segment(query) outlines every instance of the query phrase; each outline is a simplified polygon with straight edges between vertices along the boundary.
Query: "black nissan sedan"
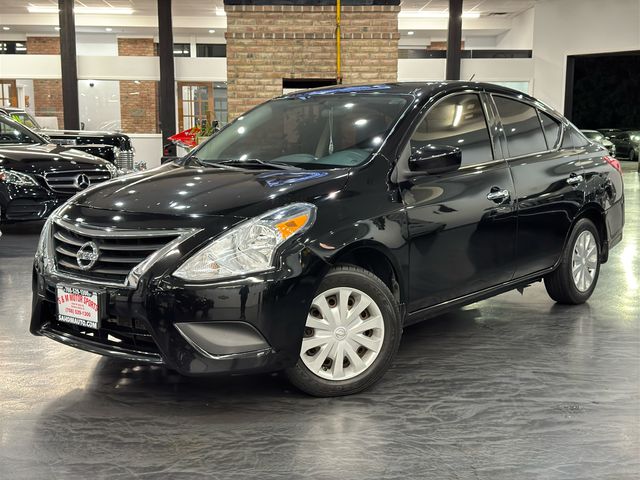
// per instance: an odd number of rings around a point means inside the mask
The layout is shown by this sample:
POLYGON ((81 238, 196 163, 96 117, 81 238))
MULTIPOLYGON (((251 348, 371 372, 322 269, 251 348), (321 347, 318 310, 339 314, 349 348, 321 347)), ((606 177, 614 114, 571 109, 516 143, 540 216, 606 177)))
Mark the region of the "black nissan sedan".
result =
POLYGON ((83 188, 111 179, 117 174, 117 169, 109 162, 93 155, 70 148, 51 144, 44 138, 13 119, 0 115, 0 223, 40 220, 44 219, 55 209, 83 188))
POLYGON ((83 191, 54 213, 43 229, 35 260, 31 332, 84 350, 136 361, 163 365, 187 375, 284 371, 293 384, 308 393, 322 397, 359 392, 379 380, 394 360, 404 326, 453 308, 543 280, 551 299, 564 304, 581 304, 591 296, 610 249, 621 240, 624 221, 623 183, 619 165, 602 146, 589 142, 568 120, 535 99, 510 89, 480 83, 441 82, 332 87, 290 94, 265 103, 245 113, 183 159, 83 191))

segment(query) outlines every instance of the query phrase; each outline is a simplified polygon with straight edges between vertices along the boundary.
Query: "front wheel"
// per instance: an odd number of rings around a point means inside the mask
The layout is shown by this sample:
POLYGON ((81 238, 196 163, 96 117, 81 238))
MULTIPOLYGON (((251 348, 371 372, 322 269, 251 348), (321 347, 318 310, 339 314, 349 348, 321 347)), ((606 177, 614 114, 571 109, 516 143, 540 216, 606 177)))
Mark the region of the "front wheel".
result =
POLYGON ((323 280, 311 305, 306 321, 299 360, 296 365, 286 371, 289 380, 301 390, 311 395, 323 397, 346 395, 360 392, 378 381, 389 367, 398 349, 402 331, 401 320, 396 300, 385 284, 372 273, 355 266, 337 266, 332 269, 323 280))
POLYGON ((575 225, 569 239, 558 268, 544 279, 546 289, 551 298, 559 303, 568 304, 581 304, 588 300, 595 288, 599 276, 600 264, 600 240, 598 232, 593 222, 586 218, 582 218, 575 225))

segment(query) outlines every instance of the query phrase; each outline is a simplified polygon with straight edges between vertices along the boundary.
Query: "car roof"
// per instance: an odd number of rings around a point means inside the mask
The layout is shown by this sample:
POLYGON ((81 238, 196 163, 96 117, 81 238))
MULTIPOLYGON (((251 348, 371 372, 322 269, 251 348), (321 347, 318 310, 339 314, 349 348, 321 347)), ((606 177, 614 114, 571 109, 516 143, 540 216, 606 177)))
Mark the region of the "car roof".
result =
POLYGON ((0 107, 0 111, 3 111, 8 113, 11 112, 24 112, 25 110, 21 108, 13 107, 0 107))
POLYGON ((484 82, 460 81, 435 81, 431 82, 402 82, 356 85, 337 85, 293 92, 282 96, 281 98, 292 98, 309 95, 347 94, 370 93, 383 93, 399 95, 405 94, 406 95, 420 96, 427 95, 431 96, 441 92, 454 91, 466 88, 477 90, 483 89, 493 93, 500 93, 512 96, 515 95, 532 101, 536 100, 528 95, 516 90, 498 85, 484 82))

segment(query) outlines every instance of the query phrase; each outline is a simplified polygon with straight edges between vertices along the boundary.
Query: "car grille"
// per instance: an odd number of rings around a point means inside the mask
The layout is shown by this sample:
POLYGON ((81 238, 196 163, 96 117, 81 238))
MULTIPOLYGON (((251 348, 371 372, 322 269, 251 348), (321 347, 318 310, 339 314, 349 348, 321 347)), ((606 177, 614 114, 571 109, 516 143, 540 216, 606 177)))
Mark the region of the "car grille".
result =
POLYGON ((71 195, 92 185, 111 179, 111 174, 106 170, 79 170, 75 171, 69 171, 49 172, 43 175, 47 186, 54 192, 71 195), (89 185, 85 184, 88 180, 89 185))
POLYGON ((117 156, 116 163, 119 168, 127 170, 132 170, 134 167, 134 154, 133 150, 121 150, 117 156))
POLYGON ((151 255, 178 237, 178 233, 172 232, 150 235, 142 231, 137 236, 132 236, 130 232, 125 233, 114 231, 108 236, 92 236, 66 227, 54 222, 52 229, 56 265, 59 272, 71 274, 75 277, 84 278, 94 281, 105 281, 113 284, 124 285, 131 270, 151 255), (81 247, 88 242, 93 242, 98 249, 99 255, 97 261, 87 270, 81 268, 78 263, 76 255, 81 247))

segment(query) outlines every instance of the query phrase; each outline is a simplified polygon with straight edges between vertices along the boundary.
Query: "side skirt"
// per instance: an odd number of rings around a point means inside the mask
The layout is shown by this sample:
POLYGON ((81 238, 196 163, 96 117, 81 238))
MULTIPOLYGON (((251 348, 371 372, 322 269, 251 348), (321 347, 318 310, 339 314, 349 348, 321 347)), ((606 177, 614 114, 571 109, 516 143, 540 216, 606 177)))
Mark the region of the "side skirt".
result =
POLYGON ((454 308, 467 305, 516 289, 524 288, 535 282, 542 281, 543 277, 556 269, 555 265, 548 269, 536 272, 534 274, 497 285, 481 291, 473 293, 412 312, 407 314, 405 318, 404 326, 411 325, 436 316, 454 308))

